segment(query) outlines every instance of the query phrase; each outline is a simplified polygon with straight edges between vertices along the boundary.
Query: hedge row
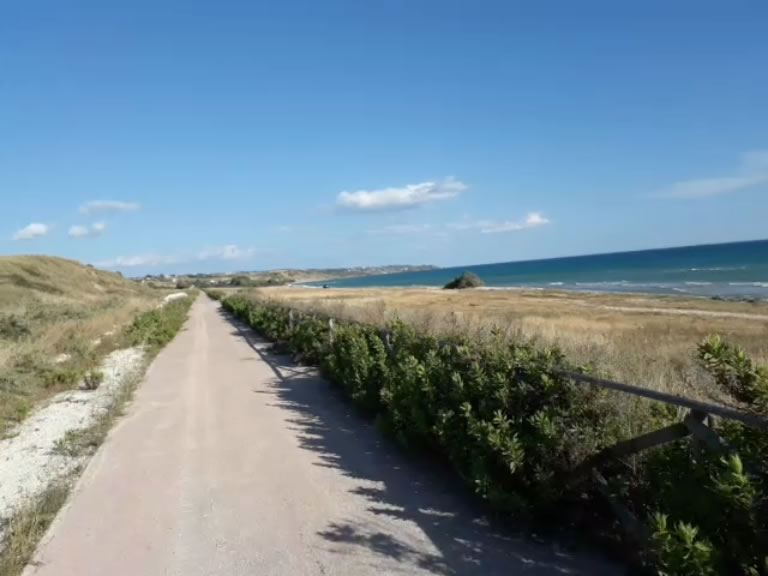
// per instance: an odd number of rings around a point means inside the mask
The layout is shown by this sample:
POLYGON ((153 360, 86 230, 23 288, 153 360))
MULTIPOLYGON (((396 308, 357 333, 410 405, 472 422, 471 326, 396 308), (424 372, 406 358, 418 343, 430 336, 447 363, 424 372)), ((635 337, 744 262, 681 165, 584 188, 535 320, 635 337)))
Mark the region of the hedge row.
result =
POLYGON ((132 346, 143 345, 149 348, 151 353, 155 353, 171 341, 182 327, 187 318, 189 310, 194 301, 193 297, 188 296, 170 301, 159 307, 139 315, 134 320, 126 329, 128 344, 132 346))
MULTIPOLYGON (((360 409, 373 417, 403 446, 431 453, 447 460, 475 493, 500 510, 566 524, 577 517, 590 530, 616 531, 615 519, 608 511, 603 494, 583 484, 574 493, 567 484, 576 466, 605 447, 625 438, 625 414, 615 394, 596 387, 576 384, 560 375, 563 370, 577 371, 557 349, 502 341, 478 344, 459 336, 446 343, 398 322, 391 324, 385 338, 377 328, 353 323, 337 323, 331 339, 327 320, 294 313, 282 305, 235 295, 223 299, 223 307, 271 340, 282 343, 305 361, 320 366, 324 375, 343 389, 360 409)), ((619 497, 647 524, 649 547, 641 557, 645 565, 661 574, 768 574, 766 552, 768 435, 733 423, 721 423, 717 430, 742 455, 753 474, 747 473, 739 455, 726 458, 702 451, 693 441, 685 440, 645 453, 610 480, 619 497)), ((701 359, 720 385, 755 410, 768 410, 768 371, 751 363, 740 351, 714 339, 699 346, 701 359)), ((639 413, 651 430, 677 421, 680 416, 666 405, 644 404, 639 413)))

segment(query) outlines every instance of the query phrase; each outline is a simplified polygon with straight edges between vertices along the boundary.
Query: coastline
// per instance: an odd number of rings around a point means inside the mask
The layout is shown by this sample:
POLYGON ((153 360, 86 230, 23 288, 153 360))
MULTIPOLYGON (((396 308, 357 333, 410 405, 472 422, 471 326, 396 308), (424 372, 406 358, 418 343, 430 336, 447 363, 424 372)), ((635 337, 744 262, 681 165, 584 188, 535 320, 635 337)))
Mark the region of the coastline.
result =
POLYGON ((328 280, 314 285, 326 284, 334 288, 434 286, 441 287, 463 273, 471 272, 478 276, 488 287, 496 289, 548 289, 626 293, 663 294, 723 298, 768 300, 768 239, 748 242, 669 248, 534 260, 469 265, 414 272, 328 280))

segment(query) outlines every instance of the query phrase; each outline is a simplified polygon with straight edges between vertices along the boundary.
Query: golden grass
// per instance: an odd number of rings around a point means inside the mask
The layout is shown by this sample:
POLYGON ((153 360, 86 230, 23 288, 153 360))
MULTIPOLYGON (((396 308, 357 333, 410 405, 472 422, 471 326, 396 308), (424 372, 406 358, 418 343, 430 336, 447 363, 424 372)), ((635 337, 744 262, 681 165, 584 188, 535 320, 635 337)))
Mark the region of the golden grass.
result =
POLYGON ((35 405, 61 390, 76 384, 81 374, 95 365, 101 357, 119 344, 116 340, 121 327, 133 320, 136 315, 155 306, 165 294, 142 286, 115 273, 99 270, 65 259, 41 256, 0 257, 0 436, 24 418, 35 405))
POLYGON ((710 333, 717 333, 742 346, 759 362, 768 362, 768 304, 715 301, 707 299, 629 294, 606 294, 527 290, 484 290, 450 291, 422 288, 315 289, 294 287, 278 287, 255 290, 260 297, 282 300, 296 307, 321 311, 337 317, 382 324, 396 317, 423 329, 438 333, 461 331, 483 338, 493 327, 513 338, 526 338, 561 347, 571 360, 580 363, 593 363, 611 377, 637 385, 698 398, 721 400, 695 362, 695 345, 710 333))
POLYGON ((0 554, 0 576, 19 576, 34 553, 38 543, 65 502, 70 489, 70 478, 65 478, 52 485, 42 494, 17 513, 9 520, 5 542, 5 547, 0 554))
POLYGON ((52 300, 75 298, 86 301, 101 298, 105 295, 118 295, 135 294, 139 292, 137 284, 125 279, 119 273, 100 270, 74 261, 56 257, 42 256, 1 256, 0 261, 0 305, 6 305, 10 302, 24 300, 31 295, 39 297, 44 295, 52 300))

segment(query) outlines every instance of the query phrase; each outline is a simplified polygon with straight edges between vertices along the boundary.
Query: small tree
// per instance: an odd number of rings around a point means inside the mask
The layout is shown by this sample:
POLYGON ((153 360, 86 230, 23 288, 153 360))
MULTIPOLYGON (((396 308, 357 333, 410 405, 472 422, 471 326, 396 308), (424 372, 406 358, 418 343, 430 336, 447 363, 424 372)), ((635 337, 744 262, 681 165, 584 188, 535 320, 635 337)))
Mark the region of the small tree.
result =
POLYGON ((91 391, 96 390, 100 386, 104 379, 104 373, 98 370, 94 370, 86 373, 83 380, 85 389, 91 391))
POLYGON ((475 274, 471 272, 465 272, 444 286, 444 289, 464 289, 481 287, 485 285, 483 281, 475 274))
POLYGON ((250 277, 243 275, 232 277, 229 283, 232 286, 244 287, 247 286, 252 286, 254 283, 250 277))

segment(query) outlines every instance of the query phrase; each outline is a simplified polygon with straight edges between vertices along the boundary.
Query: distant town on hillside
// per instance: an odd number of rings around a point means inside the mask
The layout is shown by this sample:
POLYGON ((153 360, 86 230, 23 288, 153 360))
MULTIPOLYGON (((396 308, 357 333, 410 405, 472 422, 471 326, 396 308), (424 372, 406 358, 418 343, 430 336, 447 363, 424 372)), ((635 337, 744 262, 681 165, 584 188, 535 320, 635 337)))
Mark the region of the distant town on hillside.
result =
POLYGON ((241 271, 230 273, 204 273, 171 275, 167 274, 147 275, 134 279, 143 283, 161 287, 175 287, 182 288, 194 285, 203 286, 273 286, 289 284, 297 282, 309 282, 378 275, 431 270, 438 269, 432 265, 388 265, 382 266, 337 268, 319 269, 278 269, 266 271, 241 271))

